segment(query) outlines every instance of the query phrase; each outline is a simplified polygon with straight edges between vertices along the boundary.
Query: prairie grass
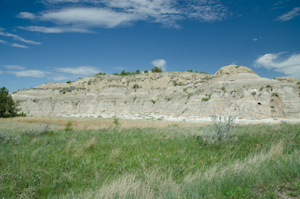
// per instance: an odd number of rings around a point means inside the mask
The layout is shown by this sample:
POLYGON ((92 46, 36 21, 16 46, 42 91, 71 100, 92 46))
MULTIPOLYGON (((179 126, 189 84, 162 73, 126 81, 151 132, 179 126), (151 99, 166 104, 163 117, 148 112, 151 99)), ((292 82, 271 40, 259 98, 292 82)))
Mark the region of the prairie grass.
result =
POLYGON ((32 118, 21 118, 21 120, 13 119, 0 119, 0 131, 13 136, 20 135, 18 142, 0 142, 0 198, 279 198, 300 197, 300 124, 293 124, 283 123, 275 125, 263 124, 238 126, 234 132, 238 139, 210 144, 203 141, 202 134, 204 128, 196 125, 191 127, 159 122, 160 126, 156 128, 150 127, 126 126, 121 119, 119 127, 115 127, 112 120, 98 120, 106 124, 99 128, 94 120, 90 124, 95 124, 93 128, 79 128, 76 123, 82 120, 66 118, 66 119, 43 118, 33 120, 32 118), (48 123, 52 122, 51 129, 53 133, 36 136, 29 136, 24 133, 27 128, 39 129, 39 123, 48 123), (74 124, 76 130, 64 131, 64 125, 69 121, 74 124))

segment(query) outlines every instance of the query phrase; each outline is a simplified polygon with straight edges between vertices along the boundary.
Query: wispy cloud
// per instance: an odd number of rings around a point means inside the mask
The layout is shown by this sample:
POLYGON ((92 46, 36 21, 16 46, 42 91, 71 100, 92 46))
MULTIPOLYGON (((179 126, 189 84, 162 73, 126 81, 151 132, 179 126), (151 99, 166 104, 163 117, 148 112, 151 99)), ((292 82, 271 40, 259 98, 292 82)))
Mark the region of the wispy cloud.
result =
POLYGON ((72 77, 63 75, 61 74, 57 74, 59 75, 55 75, 51 77, 48 78, 51 79, 55 81, 69 80, 73 78, 72 77))
POLYGON ((92 33, 93 31, 88 30, 84 28, 77 28, 59 27, 52 27, 34 26, 25 26, 27 27, 18 26, 18 28, 23 29, 29 31, 39 32, 46 33, 62 33, 69 32, 86 33, 92 33))
POLYGON ((284 21, 288 21, 300 15, 300 7, 294 7, 296 8, 292 8, 294 9, 278 17, 276 20, 279 21, 283 22, 284 21))
POLYGON ((269 53, 259 57, 259 58, 255 60, 255 67, 264 67, 268 69, 273 69, 277 72, 279 72, 283 73, 288 76, 296 78, 300 80, 300 54, 295 54, 283 59, 280 56, 287 53, 281 52, 276 54, 269 53))
POLYGON ((11 44, 5 41, 0 39, 0 43, 4 44, 8 46, 16 47, 21 48, 28 48, 28 46, 26 46, 18 44, 15 43, 11 44))
POLYGON ((14 65, 4 65, 2 66, 9 70, 25 70, 25 67, 14 65))
POLYGON ((166 71, 167 67, 166 64, 167 62, 163 59, 156 59, 158 60, 153 60, 151 63, 155 66, 159 67, 160 68, 164 71, 166 71))
POLYGON ((37 70, 24 70, 22 71, 7 71, 7 73, 9 73, 13 74, 18 77, 30 77, 41 78, 45 76, 48 72, 37 70))
POLYGON ((28 48, 28 46, 22 45, 15 43, 11 44, 12 47, 24 48, 28 48))
POLYGON ((0 74, 4 73, 2 72, 4 71, 0 71, 0 74))
POLYGON ((59 4, 64 4, 57 9, 40 12, 36 14, 28 12, 20 12, 16 17, 36 21, 48 21, 56 24, 56 27, 30 26, 18 27, 27 30, 48 33, 75 32, 91 32, 90 29, 95 27, 112 28, 125 26, 129 26, 136 22, 141 20, 153 23, 159 23, 165 26, 179 28, 178 21, 191 18, 204 22, 209 22, 220 21, 226 18, 228 14, 228 8, 219 2, 219 0, 199 1, 191 1, 185 0, 185 4, 180 4, 179 1, 169 0, 43 0, 42 3, 59 4), (93 5, 93 7, 87 7, 87 5, 83 5, 83 3, 89 3, 93 5))
POLYGON ((5 29, 1 28, 0 29, 0 35, 3 36, 8 37, 12 37, 13 39, 21 41, 25 43, 32 44, 40 45, 41 44, 40 42, 36 42, 31 40, 27 40, 17 35, 5 32, 2 31, 5 29))
POLYGON ((66 73, 80 75, 93 75, 97 73, 101 72, 98 68, 91 66, 81 66, 77 67, 69 67, 55 68, 55 70, 62 73, 66 73))

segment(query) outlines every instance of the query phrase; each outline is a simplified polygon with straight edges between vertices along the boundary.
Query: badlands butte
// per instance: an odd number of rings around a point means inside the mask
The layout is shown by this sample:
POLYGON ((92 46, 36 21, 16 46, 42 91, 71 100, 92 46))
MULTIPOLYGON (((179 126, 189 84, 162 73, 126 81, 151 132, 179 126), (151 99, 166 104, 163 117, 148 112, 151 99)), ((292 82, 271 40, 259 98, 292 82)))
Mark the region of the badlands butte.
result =
POLYGON ((241 120, 245 119, 249 120, 266 119, 300 119, 300 86, 297 79, 289 78, 278 78, 272 79, 262 78, 247 67, 234 65, 230 65, 221 68, 213 75, 203 73, 185 72, 173 72, 151 73, 124 76, 112 75, 105 75, 97 74, 91 77, 87 77, 70 83, 46 83, 40 86, 34 88, 21 90, 12 94, 13 99, 20 101, 20 107, 27 116, 49 116, 72 117, 85 117, 104 118, 116 116, 122 118, 133 118, 156 119, 180 121, 191 121, 191 118, 208 118, 213 114, 225 116, 234 115, 241 120))

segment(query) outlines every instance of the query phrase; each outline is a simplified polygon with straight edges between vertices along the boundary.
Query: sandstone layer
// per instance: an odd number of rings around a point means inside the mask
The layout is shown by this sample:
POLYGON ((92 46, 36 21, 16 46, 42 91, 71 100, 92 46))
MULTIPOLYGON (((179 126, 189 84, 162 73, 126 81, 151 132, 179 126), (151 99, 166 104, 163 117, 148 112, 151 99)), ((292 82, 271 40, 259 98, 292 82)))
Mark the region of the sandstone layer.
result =
POLYGON ((161 114, 177 116, 187 116, 208 117, 214 114, 226 116, 231 115, 237 115, 238 118, 253 119, 276 118, 300 118, 300 88, 297 80, 287 78, 269 79, 260 77, 247 67, 234 65, 230 65, 221 68, 213 75, 189 72, 175 72, 153 73, 142 74, 126 76, 104 75, 97 75, 90 77, 83 78, 71 83, 49 83, 30 89, 24 89, 12 94, 13 99, 19 101, 22 111, 29 116, 102 117, 126 114, 161 114))

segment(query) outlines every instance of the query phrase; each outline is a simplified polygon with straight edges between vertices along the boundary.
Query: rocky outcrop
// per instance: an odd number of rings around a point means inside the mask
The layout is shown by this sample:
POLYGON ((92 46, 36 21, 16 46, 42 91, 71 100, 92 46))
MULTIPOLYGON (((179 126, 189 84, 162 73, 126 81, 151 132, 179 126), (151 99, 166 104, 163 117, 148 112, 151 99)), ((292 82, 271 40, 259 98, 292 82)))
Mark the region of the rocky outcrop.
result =
POLYGON ((16 93, 12 94, 13 100, 19 100, 22 111, 31 116, 60 116, 93 117, 111 116, 115 115, 128 113, 132 114, 141 113, 154 113, 178 116, 192 116, 207 117, 213 114, 217 114, 226 116, 231 115, 236 115, 240 118, 256 119, 271 118, 300 118, 300 107, 299 86, 293 81, 286 81, 273 79, 261 78, 250 69, 246 67, 233 65, 223 67, 213 75, 189 72, 178 72, 152 73, 126 76, 104 75, 96 75, 92 77, 87 77, 68 84, 66 83, 49 83, 30 89, 21 90, 16 93))

